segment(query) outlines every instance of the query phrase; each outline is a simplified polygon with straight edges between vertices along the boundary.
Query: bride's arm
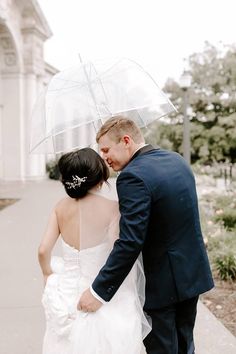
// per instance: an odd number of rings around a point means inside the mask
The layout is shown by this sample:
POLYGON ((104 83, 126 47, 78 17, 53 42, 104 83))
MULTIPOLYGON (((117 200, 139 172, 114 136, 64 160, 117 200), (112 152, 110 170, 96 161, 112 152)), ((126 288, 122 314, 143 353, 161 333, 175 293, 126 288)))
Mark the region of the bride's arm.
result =
POLYGON ((39 262, 44 278, 44 282, 46 283, 47 278, 51 273, 52 275, 52 270, 50 264, 51 256, 51 252, 60 234, 59 226, 58 225, 56 212, 54 209, 50 216, 46 230, 44 234, 41 242, 38 249, 38 256, 39 262))

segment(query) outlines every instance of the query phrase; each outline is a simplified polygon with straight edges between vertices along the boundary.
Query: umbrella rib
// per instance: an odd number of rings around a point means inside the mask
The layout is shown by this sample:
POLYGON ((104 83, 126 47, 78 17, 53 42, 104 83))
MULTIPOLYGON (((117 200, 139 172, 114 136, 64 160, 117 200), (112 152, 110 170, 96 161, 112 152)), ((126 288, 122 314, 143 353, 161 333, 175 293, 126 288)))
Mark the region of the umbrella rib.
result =
MULTIPOLYGON (((65 92, 66 88, 68 90, 75 88, 81 88, 87 86, 85 83, 81 84, 78 83, 80 82, 72 81, 77 84, 73 86, 71 86, 67 88, 62 87, 58 89, 50 89, 49 87, 49 92, 60 91, 64 90, 65 92)), ((70 80, 66 80, 60 79, 61 81, 65 81, 70 82, 70 80)), ((96 80, 97 79, 93 79, 92 81, 91 79, 91 83, 95 82, 96 80)))
POLYGON ((118 61, 116 62, 110 67, 106 70, 102 72, 99 74, 98 73, 98 77, 102 76, 111 70, 112 70, 112 69, 116 64, 117 66, 117 62, 118 64, 120 60, 116 60, 118 61))
MULTIPOLYGON (((109 110, 108 105, 108 101, 106 93, 103 85, 101 80, 100 80, 99 76, 95 67, 94 68, 95 72, 97 76, 97 80, 98 80, 101 86, 106 102, 106 105, 105 106, 109 114, 112 116, 112 112, 109 110)), ((102 122, 102 119, 101 120, 102 122)))
POLYGON ((95 96, 91 86, 89 80, 88 74, 84 66, 83 65, 83 69, 86 77, 89 90, 95 105, 99 118, 100 116, 100 115, 97 104, 95 96))
POLYGON ((147 126, 143 119, 142 118, 139 112, 137 112, 141 121, 145 128, 147 126))

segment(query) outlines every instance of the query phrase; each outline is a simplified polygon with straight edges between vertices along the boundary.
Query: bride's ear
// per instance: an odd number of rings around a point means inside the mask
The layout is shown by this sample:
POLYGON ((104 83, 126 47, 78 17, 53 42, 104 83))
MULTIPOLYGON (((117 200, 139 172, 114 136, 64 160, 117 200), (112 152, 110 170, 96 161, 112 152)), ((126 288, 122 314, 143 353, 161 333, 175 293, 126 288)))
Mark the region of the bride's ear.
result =
POLYGON ((103 182, 102 180, 101 182, 99 182, 96 186, 97 189, 100 190, 102 188, 103 182))

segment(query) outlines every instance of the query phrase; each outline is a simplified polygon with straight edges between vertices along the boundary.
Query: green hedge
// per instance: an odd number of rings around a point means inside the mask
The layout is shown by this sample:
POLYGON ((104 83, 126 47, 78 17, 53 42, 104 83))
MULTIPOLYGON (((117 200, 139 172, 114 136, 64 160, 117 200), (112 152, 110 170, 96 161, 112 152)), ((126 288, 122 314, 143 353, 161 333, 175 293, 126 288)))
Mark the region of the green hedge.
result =
POLYGON ((227 208, 223 210, 220 211, 222 211, 221 213, 216 215, 215 217, 215 221, 219 222, 219 221, 223 223, 223 224, 226 229, 227 230, 231 230, 235 228, 236 226, 236 210, 234 209, 227 208))
POLYGON ((215 260, 215 263, 217 271, 219 275, 222 280, 236 280, 236 257, 232 253, 228 253, 230 254, 218 256, 215 260))
POLYGON ((46 165, 46 170, 50 179, 59 180, 60 176, 60 175, 57 162, 56 160, 53 160, 49 161, 46 165))

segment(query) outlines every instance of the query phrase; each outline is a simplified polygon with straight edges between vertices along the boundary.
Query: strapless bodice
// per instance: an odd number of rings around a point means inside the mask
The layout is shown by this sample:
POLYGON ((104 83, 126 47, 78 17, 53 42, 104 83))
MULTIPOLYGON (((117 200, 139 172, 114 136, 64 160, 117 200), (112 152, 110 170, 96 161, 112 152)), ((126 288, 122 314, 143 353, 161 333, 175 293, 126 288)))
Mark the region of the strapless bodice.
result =
POLYGON ((88 277, 95 277, 97 273, 104 263, 110 252, 109 244, 105 242, 96 246, 80 250, 78 250, 72 246, 67 243, 62 239, 62 259, 53 257, 52 260, 52 268, 55 269, 55 263, 61 262, 61 271, 68 273, 68 272, 77 274, 78 275, 88 277))

